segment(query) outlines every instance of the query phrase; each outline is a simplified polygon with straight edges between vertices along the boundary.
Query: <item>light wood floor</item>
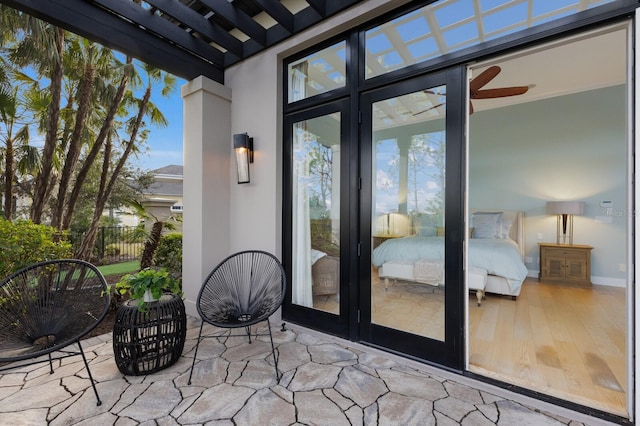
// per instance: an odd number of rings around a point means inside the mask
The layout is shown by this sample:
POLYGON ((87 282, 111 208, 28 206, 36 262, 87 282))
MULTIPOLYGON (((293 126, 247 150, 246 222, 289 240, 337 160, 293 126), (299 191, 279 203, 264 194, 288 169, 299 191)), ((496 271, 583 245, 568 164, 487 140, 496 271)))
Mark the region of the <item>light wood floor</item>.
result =
POLYGON ((470 371, 616 414, 626 415, 626 393, 627 383, 626 360, 626 309, 624 289, 595 285, 591 288, 579 288, 555 284, 540 283, 533 279, 527 279, 517 300, 489 295, 480 308, 470 303, 469 314, 469 367, 470 371))
MULTIPOLYGON (((626 309, 624 289, 595 285, 589 289, 553 284, 544 284, 528 277, 517 300, 489 294, 479 308, 474 294, 469 295, 469 371, 615 414, 626 415, 626 393, 627 383, 626 360, 626 309)), ((440 340, 444 337, 444 318, 443 291, 430 286, 410 283, 399 283, 386 290, 374 274, 372 293, 372 319, 375 323, 440 340)), ((314 308, 337 313, 338 305, 335 296, 314 297, 314 308)))

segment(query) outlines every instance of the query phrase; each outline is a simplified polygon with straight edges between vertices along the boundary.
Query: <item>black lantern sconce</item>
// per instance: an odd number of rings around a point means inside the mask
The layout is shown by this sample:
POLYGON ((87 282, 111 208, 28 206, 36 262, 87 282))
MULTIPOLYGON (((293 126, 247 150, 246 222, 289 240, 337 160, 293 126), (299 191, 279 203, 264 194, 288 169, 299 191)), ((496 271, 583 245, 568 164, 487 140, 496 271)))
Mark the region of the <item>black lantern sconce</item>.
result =
POLYGON ((237 166, 237 174, 238 184, 250 183, 250 178, 249 163, 253 163, 254 152, 253 151, 253 138, 249 137, 247 133, 237 134, 233 135, 233 144, 237 166))

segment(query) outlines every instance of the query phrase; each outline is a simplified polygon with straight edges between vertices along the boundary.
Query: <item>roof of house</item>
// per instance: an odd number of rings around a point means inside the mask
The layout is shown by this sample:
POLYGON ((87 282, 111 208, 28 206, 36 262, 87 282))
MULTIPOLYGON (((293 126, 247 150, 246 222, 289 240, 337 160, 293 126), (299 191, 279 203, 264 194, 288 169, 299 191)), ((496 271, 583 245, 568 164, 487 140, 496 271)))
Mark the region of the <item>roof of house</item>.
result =
POLYGON ((183 192, 183 165, 169 165, 150 171, 154 176, 154 182, 147 188, 142 191, 146 195, 159 195, 182 196, 183 192))
POLYGON ((181 179, 183 175, 183 166, 181 165, 168 165, 157 169, 151 170, 150 172, 155 175, 167 175, 180 176, 181 179))

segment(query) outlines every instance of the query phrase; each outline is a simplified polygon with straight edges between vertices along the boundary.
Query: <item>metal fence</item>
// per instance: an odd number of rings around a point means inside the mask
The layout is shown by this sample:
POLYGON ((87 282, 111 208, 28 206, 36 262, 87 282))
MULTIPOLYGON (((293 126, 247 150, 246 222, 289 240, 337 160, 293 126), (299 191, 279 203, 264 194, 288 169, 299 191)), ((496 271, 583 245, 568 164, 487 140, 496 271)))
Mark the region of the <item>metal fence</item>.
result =
MULTIPOLYGON (((146 235, 145 231, 143 227, 128 226, 105 226, 99 228, 98 233, 93 251, 93 257, 102 264, 107 264, 139 259, 142 252, 146 235)), ((69 238, 74 251, 78 249, 84 237, 86 230, 71 230, 69 234, 69 238)))

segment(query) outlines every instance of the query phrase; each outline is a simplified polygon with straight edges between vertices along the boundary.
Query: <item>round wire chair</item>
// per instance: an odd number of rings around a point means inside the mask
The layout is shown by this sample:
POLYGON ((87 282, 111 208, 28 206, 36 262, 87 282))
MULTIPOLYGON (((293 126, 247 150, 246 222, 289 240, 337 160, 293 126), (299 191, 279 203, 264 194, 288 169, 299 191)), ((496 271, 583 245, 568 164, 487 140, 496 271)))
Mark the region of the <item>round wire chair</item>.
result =
POLYGON ((105 279, 97 268, 88 262, 71 259, 63 259, 40 262, 19 270, 0 283, 0 363, 13 363, 0 367, 1 371, 49 361, 51 374, 53 371, 53 361, 81 354, 98 403, 101 404, 80 340, 103 320, 109 310, 109 296, 105 279), (73 343, 77 343, 79 350, 75 351, 64 349, 73 343), (49 355, 45 358, 38 360, 42 355, 49 355), (33 360, 29 362, 15 362, 33 360))
MULTIPOLYGON (((199 345, 202 337, 203 324, 208 323, 220 328, 231 329, 244 327, 250 343, 251 343, 251 326, 266 320, 273 355, 277 379, 280 379, 269 318, 282 304, 285 295, 286 279, 284 268, 277 258, 268 252, 252 250, 232 254, 215 267, 205 280, 198 295, 196 306, 202 321, 188 383, 190 384, 199 345)), ((267 333, 260 334, 256 331, 253 336, 267 335, 267 333)), ((233 335, 230 329, 227 338, 233 335)), ((217 335, 212 337, 222 337, 217 335)))

